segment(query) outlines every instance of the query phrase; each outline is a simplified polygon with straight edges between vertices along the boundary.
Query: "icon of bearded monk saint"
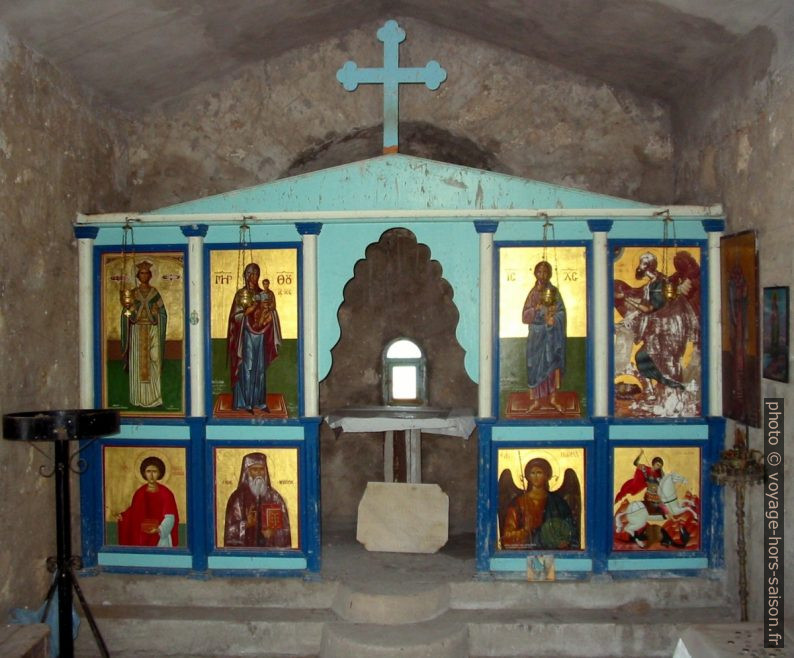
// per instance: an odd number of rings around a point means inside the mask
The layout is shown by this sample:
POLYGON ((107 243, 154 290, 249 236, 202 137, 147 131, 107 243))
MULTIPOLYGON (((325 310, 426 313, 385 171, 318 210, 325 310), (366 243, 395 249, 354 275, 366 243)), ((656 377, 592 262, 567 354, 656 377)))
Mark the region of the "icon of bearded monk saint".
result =
POLYGON ((254 547, 291 548, 291 536, 289 516, 283 497, 270 484, 266 455, 259 452, 246 454, 242 461, 238 487, 229 497, 226 508, 224 530, 224 547, 254 547))

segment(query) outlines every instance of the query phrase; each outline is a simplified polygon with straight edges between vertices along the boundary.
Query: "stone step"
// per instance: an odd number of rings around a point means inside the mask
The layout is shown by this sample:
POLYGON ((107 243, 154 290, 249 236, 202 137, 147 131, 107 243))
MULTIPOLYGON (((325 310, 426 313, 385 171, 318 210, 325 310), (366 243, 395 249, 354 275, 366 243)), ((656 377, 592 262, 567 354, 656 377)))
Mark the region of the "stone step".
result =
POLYGON ((570 607, 573 603, 580 608, 615 608, 623 606, 663 608, 709 607, 727 601, 723 577, 655 577, 650 574, 642 579, 617 579, 608 575, 596 576, 579 581, 531 582, 523 580, 505 580, 486 577, 478 580, 450 581, 450 607, 455 609, 476 608, 482 609, 533 608, 540 606, 547 608, 570 607))
MULTIPOLYGON (((143 652, 151 656, 260 656, 266 653, 277 655, 316 655, 319 650, 324 625, 339 620, 330 609, 294 609, 266 607, 218 606, 177 607, 173 606, 113 606, 91 607, 99 629, 111 655, 132 655, 143 652)), ((75 645, 75 654, 81 658, 91 658, 101 655, 87 623, 83 618, 79 635, 75 645)))
POLYGON ((385 587, 381 584, 364 585, 359 583, 355 585, 340 584, 333 606, 334 612, 342 619, 353 622, 388 625, 409 624, 434 619, 449 609, 450 593, 448 584, 396 586, 385 587))
POLYGON ((320 658, 458 658, 469 655, 467 624, 432 621, 412 624, 407 626, 337 623, 327 624, 323 631, 320 658))
MULTIPOLYGON (((651 574, 639 581, 597 575, 583 581, 529 582, 456 572, 452 559, 404 560, 397 554, 364 555, 375 566, 367 569, 350 556, 344 564, 344 573, 306 578, 210 577, 206 578, 105 573, 92 577, 81 576, 80 583, 113 658, 212 656, 385 656, 598 656, 671 656, 683 626, 729 621, 736 618, 721 577, 670 578, 651 574), (437 562, 445 572, 440 577, 437 562)), ((90 658, 100 655, 85 621, 76 644, 76 656, 90 658)))
MULTIPOLYGON (((619 579, 599 575, 583 581, 556 581, 552 583, 497 579, 491 577, 450 579, 446 582, 415 580, 353 580, 285 578, 223 577, 195 578, 179 576, 103 573, 97 576, 80 575, 79 584, 91 606, 136 604, 203 607, 221 605, 229 607, 259 606, 289 608, 333 608, 344 618, 348 618, 344 611, 345 602, 351 598, 363 601, 375 595, 396 596, 396 602, 407 595, 429 600, 437 599, 442 607, 447 596, 449 608, 476 608, 480 609, 542 606, 547 607, 569 607, 573 601, 579 607, 614 607, 646 604, 656 608, 673 608, 710 606, 727 599, 723 579, 719 577, 666 578, 649 576, 637 580, 619 579)), ((372 623, 399 623, 382 619, 372 623)))
POLYGON ((130 605, 138 603, 157 606, 211 607, 215 606, 234 607, 257 606, 291 608, 331 608, 340 582, 333 580, 322 580, 318 577, 300 578, 214 577, 195 578, 176 575, 148 575, 103 572, 96 576, 80 574, 79 580, 80 586, 90 606, 130 605))
POLYGON ((696 619, 705 624, 722 622, 736 615, 730 608, 721 607, 659 610, 650 609, 640 612, 623 609, 549 609, 538 611, 513 610, 469 611, 454 610, 440 619, 453 622, 462 614, 468 621, 468 648, 470 656, 544 656, 608 658, 620 656, 672 656, 682 629, 696 619), (470 612, 479 613, 475 621, 470 618, 470 612))
MULTIPOLYGON (((93 612, 112 656, 129 657, 142 654, 161 656, 317 656, 511 656, 543 655, 570 656, 671 656, 682 629, 690 625, 723 623, 735 615, 731 608, 719 607, 654 609, 646 606, 626 606, 615 608, 560 608, 548 607, 488 609, 450 609, 433 620, 399 625, 347 622, 328 609, 295 609, 267 607, 190 607, 133 605, 129 606, 101 606, 93 612)), ((81 658, 92 658, 99 654, 87 624, 82 625, 75 652, 81 658)))

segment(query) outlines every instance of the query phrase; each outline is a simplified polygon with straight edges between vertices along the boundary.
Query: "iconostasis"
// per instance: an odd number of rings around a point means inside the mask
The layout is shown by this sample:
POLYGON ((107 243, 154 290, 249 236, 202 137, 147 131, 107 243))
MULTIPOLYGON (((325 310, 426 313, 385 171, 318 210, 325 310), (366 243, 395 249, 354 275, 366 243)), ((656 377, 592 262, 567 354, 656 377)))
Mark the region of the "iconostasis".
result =
POLYGON ((338 314, 345 288, 370 244, 395 225, 412 232, 439 265, 459 315, 455 338, 462 349, 466 374, 479 386, 476 566, 482 571, 519 572, 534 579, 561 578, 594 572, 705 569, 720 560, 718 492, 705 475, 723 447, 724 425, 711 366, 720 360, 719 301, 712 299, 713 281, 719 281, 719 235, 724 225, 711 208, 663 208, 395 154, 191 202, 132 219, 122 215, 81 217, 76 230, 80 260, 80 395, 83 406, 117 409, 122 416, 122 432, 83 447, 85 463, 102 465, 82 474, 83 552, 88 566, 126 570, 302 573, 320 566, 319 384, 331 369, 331 351, 341 335, 338 314), (550 210, 526 208, 528 198, 550 210))

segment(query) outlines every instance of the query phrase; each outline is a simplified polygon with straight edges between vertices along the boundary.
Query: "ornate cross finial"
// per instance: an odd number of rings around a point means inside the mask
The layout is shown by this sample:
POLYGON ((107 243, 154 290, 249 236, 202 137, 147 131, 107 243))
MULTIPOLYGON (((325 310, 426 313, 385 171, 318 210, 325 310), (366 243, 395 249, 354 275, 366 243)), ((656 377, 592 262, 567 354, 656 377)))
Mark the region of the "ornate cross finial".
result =
POLYGON ((423 83, 431 90, 437 89, 446 78, 447 74, 437 61, 431 59, 424 68, 399 68, 399 44, 405 40, 405 33, 394 20, 389 20, 377 31, 377 38, 384 43, 384 64, 382 68, 360 68, 352 61, 348 61, 337 73, 337 78, 347 91, 354 91, 359 84, 382 84, 384 88, 384 153, 393 153, 398 151, 398 121, 399 85, 407 83, 423 83))

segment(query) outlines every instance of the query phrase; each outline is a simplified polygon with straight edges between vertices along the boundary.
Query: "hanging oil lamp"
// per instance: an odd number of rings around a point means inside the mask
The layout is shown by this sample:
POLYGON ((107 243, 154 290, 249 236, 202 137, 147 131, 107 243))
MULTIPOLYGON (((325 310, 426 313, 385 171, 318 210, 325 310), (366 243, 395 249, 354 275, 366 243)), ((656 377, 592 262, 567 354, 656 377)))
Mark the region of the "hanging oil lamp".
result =
POLYGON ((134 288, 128 281, 128 276, 129 270, 128 263, 134 260, 134 236, 132 227, 128 219, 123 228, 121 266, 121 273, 119 279, 119 298, 121 306, 124 308, 123 315, 128 318, 133 315, 132 309, 134 305, 134 288))
MULTIPOLYGON (((673 301, 677 296, 677 291, 674 284, 667 275, 669 271, 668 252, 668 225, 674 221, 667 210, 663 216, 664 238, 663 257, 664 275, 664 279, 662 287, 662 292, 664 299, 668 302, 673 301)), ((675 228, 673 224, 673 233, 675 237, 675 228)), ((674 237, 673 244, 675 249, 675 239, 674 237)))
MULTIPOLYGON (((554 307, 557 300, 557 296, 551 281, 552 276, 556 275, 557 265, 557 255, 556 246, 553 246, 554 258, 554 268, 550 275, 548 283, 541 292, 541 303, 548 308, 554 307)), ((548 216, 544 213, 545 221, 543 227, 543 260, 548 263, 547 255, 548 231, 550 228, 553 235, 554 233, 554 226, 549 220, 548 216)))
POLYGON ((253 257, 250 242, 250 228, 244 219, 240 226, 237 263, 239 287, 235 298, 237 304, 245 310, 254 304, 253 292, 249 288, 244 276, 246 255, 246 247, 248 250, 248 261, 253 263, 253 257))

